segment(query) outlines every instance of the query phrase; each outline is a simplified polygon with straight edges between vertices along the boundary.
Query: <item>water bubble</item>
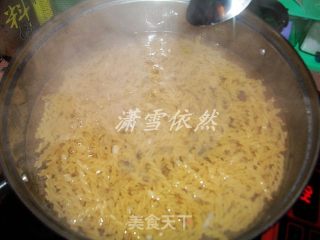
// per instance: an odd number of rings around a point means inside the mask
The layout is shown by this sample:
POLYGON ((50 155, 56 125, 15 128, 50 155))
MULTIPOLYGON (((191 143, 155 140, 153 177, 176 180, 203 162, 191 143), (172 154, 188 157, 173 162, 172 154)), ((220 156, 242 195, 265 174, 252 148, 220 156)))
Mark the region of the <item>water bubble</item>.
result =
POLYGON ((113 145, 112 148, 112 154, 118 154, 120 149, 121 148, 117 145, 113 145))
POLYGON ((266 49, 262 48, 260 48, 259 51, 260 55, 265 56, 266 54, 266 49))
POLYGON ((29 181, 27 175, 25 174, 24 173, 21 177, 22 181, 24 182, 28 182, 29 181))
POLYGON ((102 226, 104 222, 103 218, 100 218, 99 221, 99 225, 102 226))

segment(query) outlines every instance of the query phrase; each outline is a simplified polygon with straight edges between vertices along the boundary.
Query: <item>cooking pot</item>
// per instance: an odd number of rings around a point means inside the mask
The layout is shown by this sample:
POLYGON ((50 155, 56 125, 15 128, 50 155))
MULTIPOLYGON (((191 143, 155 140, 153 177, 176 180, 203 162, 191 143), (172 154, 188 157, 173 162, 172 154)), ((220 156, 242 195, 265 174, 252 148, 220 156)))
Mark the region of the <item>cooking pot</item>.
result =
POLYGON ((83 234, 74 231, 61 219, 55 214, 40 193, 38 178, 35 174, 33 163, 28 159, 28 147, 26 141, 31 112, 39 94, 45 84, 54 84, 54 76, 73 66, 79 60, 87 57, 86 53, 109 37, 113 33, 128 36, 148 32, 165 32, 169 34, 179 33, 185 36, 195 36, 200 35, 208 42, 228 49, 247 63, 249 74, 259 73, 272 90, 283 111, 282 116, 288 128, 288 148, 283 180, 280 188, 271 203, 254 223, 236 238, 245 240, 250 239, 261 233, 284 214, 297 199, 307 182, 314 168, 317 159, 319 147, 319 111, 318 96, 311 76, 301 60, 289 44, 275 31, 249 12, 245 12, 233 20, 216 26, 196 27, 190 25, 186 20, 186 9, 189 1, 179 0, 134 1, 126 0, 95 0, 82 3, 55 18, 38 31, 13 60, 10 67, 1 83, 0 96, 1 167, 10 186, 31 211, 50 228, 68 239, 88 239, 83 234))

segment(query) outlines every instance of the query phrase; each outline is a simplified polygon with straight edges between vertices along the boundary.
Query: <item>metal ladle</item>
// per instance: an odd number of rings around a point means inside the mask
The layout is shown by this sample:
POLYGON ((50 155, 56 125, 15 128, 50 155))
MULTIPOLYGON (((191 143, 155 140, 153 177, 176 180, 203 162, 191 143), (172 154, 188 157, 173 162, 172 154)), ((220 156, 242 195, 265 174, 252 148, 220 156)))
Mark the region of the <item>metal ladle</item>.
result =
POLYGON ((234 17, 239 14, 250 4, 251 0, 191 0, 188 7, 187 12, 187 20, 193 25, 212 25, 220 23, 228 20, 234 17))

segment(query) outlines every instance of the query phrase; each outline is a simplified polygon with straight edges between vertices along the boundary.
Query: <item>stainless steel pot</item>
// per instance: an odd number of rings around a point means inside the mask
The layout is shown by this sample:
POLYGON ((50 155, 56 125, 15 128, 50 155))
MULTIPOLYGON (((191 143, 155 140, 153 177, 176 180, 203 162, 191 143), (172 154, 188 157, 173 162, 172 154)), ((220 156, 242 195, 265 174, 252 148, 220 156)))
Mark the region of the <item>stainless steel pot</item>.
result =
POLYGON ((288 144, 288 157, 285 169, 285 176, 279 192, 271 204, 249 229, 236 238, 246 240, 252 238, 266 229, 284 214, 296 200, 309 179, 315 165, 319 148, 319 109, 318 96, 311 76, 302 61, 286 41, 276 32, 250 13, 246 12, 233 21, 213 27, 198 28, 189 25, 185 18, 185 14, 188 1, 180 0, 175 1, 163 0, 152 1, 106 0, 99 0, 86 2, 55 18, 34 35, 15 58, 1 83, 0 96, 1 166, 10 185, 29 209, 40 219, 56 232, 69 239, 87 239, 81 233, 72 231, 63 221, 57 217, 39 193, 38 182, 33 170, 33 166, 27 159, 26 133, 30 114, 36 99, 43 86, 53 80, 51 76, 67 68, 76 62, 78 58, 85 58, 84 53, 109 36, 112 31, 119 34, 130 35, 141 32, 161 32, 189 34, 196 35, 200 34, 213 44, 218 44, 229 49, 251 65, 247 72, 259 72, 277 96, 284 111, 284 118, 289 129, 288 144))

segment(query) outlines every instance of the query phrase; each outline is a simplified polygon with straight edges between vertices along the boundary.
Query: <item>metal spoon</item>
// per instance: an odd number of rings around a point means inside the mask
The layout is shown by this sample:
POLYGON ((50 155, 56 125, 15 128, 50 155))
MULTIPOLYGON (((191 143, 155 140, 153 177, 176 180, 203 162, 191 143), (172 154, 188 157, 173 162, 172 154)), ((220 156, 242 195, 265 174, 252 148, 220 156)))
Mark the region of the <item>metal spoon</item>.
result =
POLYGON ((191 0, 188 7, 187 12, 187 20, 193 25, 212 25, 229 20, 229 19, 234 17, 240 13, 250 4, 251 0, 191 0))

